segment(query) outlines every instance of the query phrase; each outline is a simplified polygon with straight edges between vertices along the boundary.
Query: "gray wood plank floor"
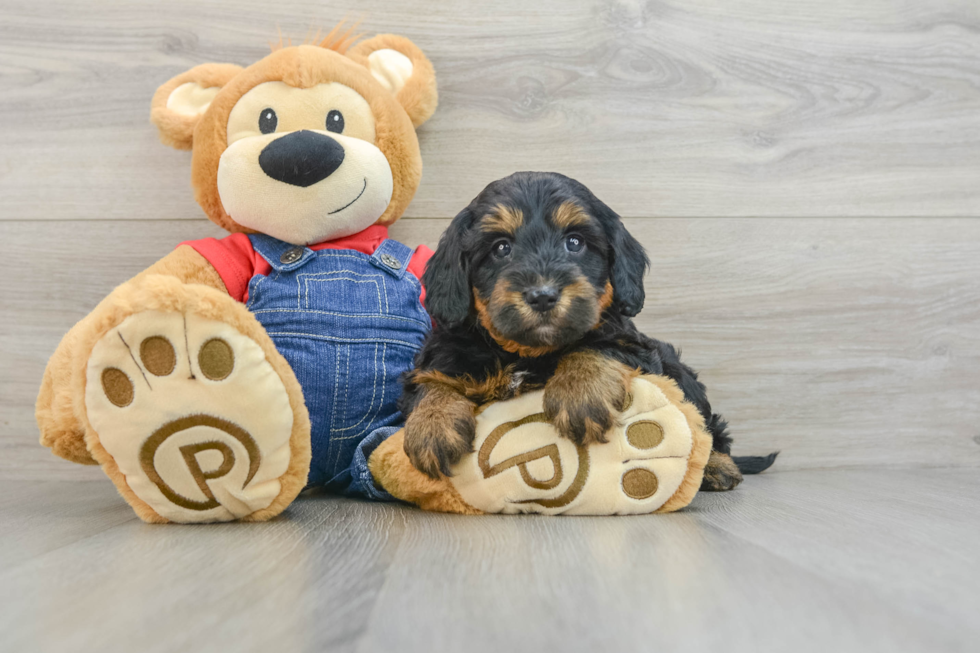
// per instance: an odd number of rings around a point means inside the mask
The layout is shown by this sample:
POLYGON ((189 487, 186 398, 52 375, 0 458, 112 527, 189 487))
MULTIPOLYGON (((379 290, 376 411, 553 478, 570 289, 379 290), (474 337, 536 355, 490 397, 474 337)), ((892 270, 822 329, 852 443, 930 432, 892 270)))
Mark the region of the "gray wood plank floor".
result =
POLYGON ((139 522, 107 483, 0 482, 0 651, 172 651, 195 650, 276 651, 752 651, 974 651, 979 636, 980 565, 975 546, 980 533, 980 474, 966 469, 893 470, 854 469, 776 472, 749 479, 734 493, 699 495, 689 509, 678 514, 614 518, 464 517, 423 513, 402 505, 374 504, 324 496, 302 497, 284 516, 269 524, 192 527, 147 526, 139 522))

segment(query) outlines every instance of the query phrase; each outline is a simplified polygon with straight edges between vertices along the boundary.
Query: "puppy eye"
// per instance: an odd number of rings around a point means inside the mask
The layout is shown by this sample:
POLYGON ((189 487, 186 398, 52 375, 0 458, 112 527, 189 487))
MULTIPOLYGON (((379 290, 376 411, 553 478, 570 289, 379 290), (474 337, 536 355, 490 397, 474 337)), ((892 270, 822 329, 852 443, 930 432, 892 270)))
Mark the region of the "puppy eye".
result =
POLYGON ((510 255, 512 247, 509 241, 505 240, 500 240, 495 242, 492 248, 492 252, 495 258, 502 259, 510 255))
POLYGON ((568 252, 573 253, 579 253, 585 248, 585 242, 583 238, 575 233, 567 237, 565 241, 565 247, 568 252))
POLYGON ((344 118, 341 112, 336 110, 332 110, 327 114, 326 123, 326 129, 331 132, 338 133, 342 133, 344 129, 345 123, 344 118))
POLYGON ((270 108, 266 108, 261 112, 258 123, 261 133, 266 134, 275 132, 278 121, 277 116, 274 110, 270 108))

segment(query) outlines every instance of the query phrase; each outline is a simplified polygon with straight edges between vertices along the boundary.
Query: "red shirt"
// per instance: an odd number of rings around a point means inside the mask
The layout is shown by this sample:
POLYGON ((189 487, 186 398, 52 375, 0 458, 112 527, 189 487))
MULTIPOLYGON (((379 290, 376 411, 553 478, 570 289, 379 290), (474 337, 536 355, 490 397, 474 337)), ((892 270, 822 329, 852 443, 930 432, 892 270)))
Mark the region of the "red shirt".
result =
MULTIPOLYGON (((273 268, 253 248, 247 234, 235 233, 221 239, 208 238, 180 243, 191 247, 204 257, 217 271, 231 297, 241 302, 247 302, 249 281, 256 275, 267 275, 273 268)), ((374 225, 361 232, 332 241, 327 241, 308 246, 312 250, 334 249, 341 250, 354 250, 370 256, 388 236, 387 226, 374 225)), ((406 270, 420 280, 433 251, 421 244, 411 258, 406 270)), ((424 306, 425 290, 423 286, 419 296, 424 306)))

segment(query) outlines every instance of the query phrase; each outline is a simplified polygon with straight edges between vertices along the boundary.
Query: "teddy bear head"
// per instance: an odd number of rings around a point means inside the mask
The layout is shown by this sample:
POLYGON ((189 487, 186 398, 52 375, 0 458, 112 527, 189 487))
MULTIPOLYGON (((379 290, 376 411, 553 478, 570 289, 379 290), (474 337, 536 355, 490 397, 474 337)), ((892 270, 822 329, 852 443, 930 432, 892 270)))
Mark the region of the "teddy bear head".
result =
POLYGON ((246 68, 230 64, 202 64, 175 77, 159 88, 152 101, 151 120, 157 125, 163 142, 179 149, 192 149, 192 182, 197 200, 211 220, 231 232, 262 233, 293 244, 306 245, 354 234, 373 224, 389 225, 402 215, 420 183, 422 164, 415 129, 431 116, 437 105, 436 81, 431 63, 413 43, 397 35, 379 35, 352 45, 349 33, 338 35, 334 31, 321 44, 283 47, 246 68))

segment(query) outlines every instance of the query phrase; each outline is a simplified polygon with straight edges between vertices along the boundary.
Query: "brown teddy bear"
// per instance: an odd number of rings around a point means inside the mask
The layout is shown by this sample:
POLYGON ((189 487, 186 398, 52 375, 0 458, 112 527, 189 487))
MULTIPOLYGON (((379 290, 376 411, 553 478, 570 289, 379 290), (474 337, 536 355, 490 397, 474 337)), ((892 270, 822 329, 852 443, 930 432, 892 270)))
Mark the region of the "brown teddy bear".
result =
POLYGON ((71 462, 99 464, 141 518, 149 522, 263 521, 283 511, 306 486, 377 500, 405 499, 428 509, 461 512, 627 513, 677 509, 688 503, 697 489, 710 444, 698 415, 668 379, 645 376, 633 381, 634 400, 605 445, 584 449, 560 438, 540 417, 540 398, 536 393, 482 408, 475 451, 458 466, 452 479, 431 480, 411 467, 402 447, 399 376, 408 369, 431 325, 419 280, 431 251, 410 248, 387 238, 387 227, 402 215, 420 182, 422 165, 415 129, 435 111, 438 96, 433 68, 423 53, 403 36, 381 35, 359 42, 338 27, 319 44, 280 48, 247 68, 229 64, 202 64, 168 81, 153 96, 151 118, 165 144, 192 151, 192 182, 197 200, 212 221, 231 232, 229 237, 188 242, 113 292, 65 336, 47 366, 35 410, 43 444, 71 462))
POLYGON ((412 249, 387 238, 387 227, 401 216, 420 184, 422 165, 415 129, 431 116, 437 105, 436 79, 430 62, 414 44, 399 35, 380 35, 359 42, 338 27, 319 43, 280 48, 247 68, 229 64, 201 64, 163 84, 153 98, 151 117, 164 143, 192 151, 192 181, 196 198, 211 220, 231 232, 231 237, 188 242, 114 291, 67 334, 47 365, 36 409, 42 443, 69 461, 100 465, 139 516, 148 521, 209 522, 235 519, 264 520, 282 511, 307 484, 356 495, 389 499, 371 480, 365 456, 400 425, 398 376, 407 369, 430 325, 419 280, 430 251, 412 249))

